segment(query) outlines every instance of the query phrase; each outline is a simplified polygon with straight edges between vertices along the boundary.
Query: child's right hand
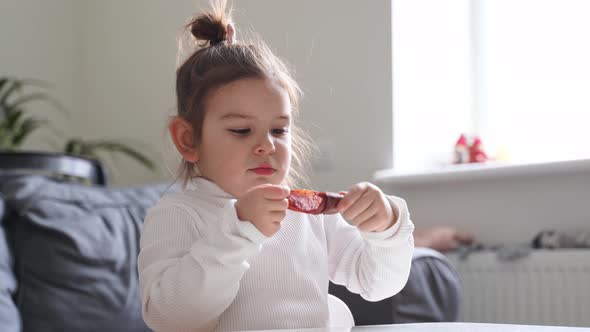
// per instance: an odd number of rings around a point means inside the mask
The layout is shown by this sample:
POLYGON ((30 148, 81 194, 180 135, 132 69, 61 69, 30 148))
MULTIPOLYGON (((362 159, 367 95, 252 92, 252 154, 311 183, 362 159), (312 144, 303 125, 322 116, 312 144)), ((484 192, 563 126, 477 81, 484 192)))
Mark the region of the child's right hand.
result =
POLYGON ((287 198, 290 192, 289 188, 285 186, 274 185, 270 184, 264 184, 252 188, 237 200, 235 206, 239 220, 244 221, 250 221, 260 232, 269 237, 275 234, 280 228, 281 221, 285 218, 288 202, 287 198))

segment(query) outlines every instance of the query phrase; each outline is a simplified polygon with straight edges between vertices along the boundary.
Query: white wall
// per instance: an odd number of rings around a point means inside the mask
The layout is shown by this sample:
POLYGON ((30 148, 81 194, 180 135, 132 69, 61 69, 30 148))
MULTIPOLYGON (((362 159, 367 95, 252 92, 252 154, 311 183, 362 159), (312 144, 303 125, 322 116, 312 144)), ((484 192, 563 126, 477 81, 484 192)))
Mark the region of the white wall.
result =
POLYGON ((81 83, 84 92, 82 110, 85 120, 78 123, 88 137, 97 137, 120 138, 127 142, 140 142, 139 148, 147 148, 162 166, 160 172, 154 173, 125 158, 119 158, 115 162, 117 169, 110 172, 114 174, 113 182, 116 186, 161 181, 168 173, 162 163, 164 153, 173 156, 171 147, 166 144, 166 121, 175 111, 174 85, 175 81, 177 38, 180 27, 196 8, 192 1, 175 1, 173 6, 171 2, 157 1, 130 1, 102 0, 85 2, 81 14, 86 23, 83 41, 83 79, 81 83))
MULTIPOLYGON (((172 3, 160 1, 66 1, 46 3, 40 0, 33 3, 11 0, 2 4, 1 16, 2 37, 14 52, 25 57, 13 56, 8 62, 2 54, 1 66, 14 68, 14 75, 32 75, 50 80, 62 91, 58 96, 72 109, 72 134, 90 138, 129 138, 150 144, 157 160, 163 160, 159 152, 164 152, 169 160, 172 155, 164 138, 166 117, 174 113, 174 77, 178 30, 193 13, 206 6, 208 2, 184 0, 172 3), (37 48, 17 41, 23 34, 31 44, 39 38, 42 48, 52 51, 40 62, 32 55, 37 48), (38 29, 27 25, 32 11, 35 21, 42 20, 38 29), (15 34, 8 34, 5 28, 15 24, 15 34), (35 66, 48 71, 34 71, 35 66)), ((311 178, 317 189, 336 190, 346 189, 355 182, 370 179, 373 171, 391 166, 392 137, 391 128, 391 63, 390 0, 371 1, 370 6, 356 2, 303 0, 299 1, 258 0, 234 2, 238 32, 250 26, 281 56, 295 67, 297 79, 305 92, 301 108, 304 125, 325 153, 323 159, 317 161, 311 178)), ((115 185, 123 185, 157 181, 165 178, 165 174, 153 174, 122 157, 110 165, 116 165, 115 185)))
MULTIPOLYGON (((79 42, 81 35, 76 17, 79 11, 78 1, 72 0, 35 1, 3 0, 0 4, 0 76, 14 76, 20 78, 29 78, 40 79, 52 84, 48 92, 61 102, 65 107, 71 110, 77 110, 78 97, 80 91, 77 83, 79 80, 81 51, 79 42)), ((76 126, 70 126, 70 121, 60 112, 44 103, 36 103, 34 107, 32 103, 29 110, 35 114, 49 117, 57 129, 67 136, 71 133, 78 134, 76 126)), ((26 147, 34 150, 45 149, 61 148, 61 141, 55 135, 48 131, 37 131, 27 143, 26 147)), ((79 114, 75 112, 70 112, 73 122, 79 121, 79 114)))

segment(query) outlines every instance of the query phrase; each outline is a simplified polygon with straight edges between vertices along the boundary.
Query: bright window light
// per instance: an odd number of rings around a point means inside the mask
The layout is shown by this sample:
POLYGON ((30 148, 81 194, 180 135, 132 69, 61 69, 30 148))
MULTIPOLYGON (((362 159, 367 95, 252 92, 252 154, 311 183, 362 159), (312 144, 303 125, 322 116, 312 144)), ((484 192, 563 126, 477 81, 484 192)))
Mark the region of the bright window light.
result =
POLYGON ((476 134, 481 136, 488 155, 513 162, 535 162, 590 158, 590 108, 590 45, 589 41, 590 21, 590 0, 393 0, 393 41, 394 169, 411 170, 435 168, 451 163, 453 146, 460 133, 476 134))

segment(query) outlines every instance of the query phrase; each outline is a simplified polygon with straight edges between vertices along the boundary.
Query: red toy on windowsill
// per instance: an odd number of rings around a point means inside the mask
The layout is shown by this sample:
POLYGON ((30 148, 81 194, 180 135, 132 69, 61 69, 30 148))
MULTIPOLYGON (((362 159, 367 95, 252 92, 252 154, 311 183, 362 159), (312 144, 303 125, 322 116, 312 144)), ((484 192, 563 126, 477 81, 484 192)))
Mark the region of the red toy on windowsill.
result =
POLYGON ((483 149, 482 140, 477 136, 475 136, 470 139, 467 138, 465 134, 461 134, 455 145, 454 158, 453 163, 457 164, 470 163, 476 163, 485 162, 489 160, 488 156, 483 149))
POLYGON ((470 159, 469 154, 469 147, 467 143, 467 139, 465 135, 461 134, 455 145, 454 156, 453 164, 457 164, 468 163, 470 159))
POLYGON ((488 158, 482 147, 481 139, 480 138, 476 136, 473 141, 473 142, 469 148, 469 162, 472 163, 483 162, 488 161, 488 158))

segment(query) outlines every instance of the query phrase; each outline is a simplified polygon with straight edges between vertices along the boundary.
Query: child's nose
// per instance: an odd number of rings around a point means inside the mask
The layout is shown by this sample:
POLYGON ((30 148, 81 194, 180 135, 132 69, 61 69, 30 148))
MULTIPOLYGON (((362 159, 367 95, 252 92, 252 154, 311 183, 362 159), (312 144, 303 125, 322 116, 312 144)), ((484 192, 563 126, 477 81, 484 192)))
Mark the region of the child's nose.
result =
POLYGON ((269 154, 275 152, 275 147, 273 139, 270 135, 266 135, 260 139, 255 149, 255 153, 258 154, 269 154))

